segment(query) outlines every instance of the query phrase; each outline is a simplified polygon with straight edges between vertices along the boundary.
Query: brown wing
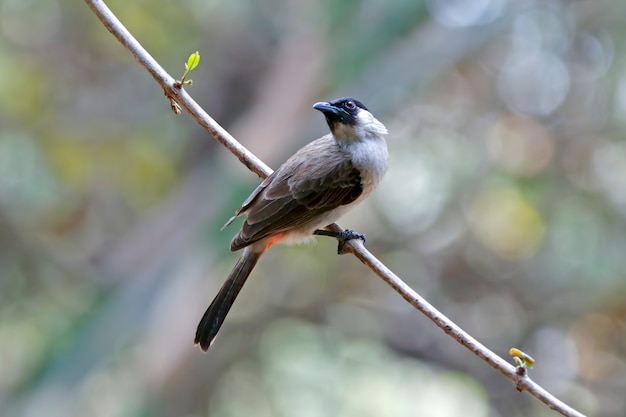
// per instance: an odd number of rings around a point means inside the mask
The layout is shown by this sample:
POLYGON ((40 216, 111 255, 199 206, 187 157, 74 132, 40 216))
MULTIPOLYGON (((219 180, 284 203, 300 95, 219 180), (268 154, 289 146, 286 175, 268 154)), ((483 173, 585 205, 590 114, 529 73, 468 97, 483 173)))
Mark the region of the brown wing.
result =
POLYGON ((246 212, 265 188, 270 184, 276 174, 276 170, 266 178, 247 198, 242 204, 241 206, 229 220, 224 224, 220 230, 222 230, 229 226, 238 217, 242 214, 246 212))
POLYGON ((274 173, 271 180, 250 203, 247 209, 247 217, 240 231, 231 242, 231 250, 238 250, 266 237, 308 224, 325 213, 338 207, 355 201, 362 193, 360 173, 352 164, 348 156, 335 143, 332 139, 325 137, 306 146, 293 156, 274 173))

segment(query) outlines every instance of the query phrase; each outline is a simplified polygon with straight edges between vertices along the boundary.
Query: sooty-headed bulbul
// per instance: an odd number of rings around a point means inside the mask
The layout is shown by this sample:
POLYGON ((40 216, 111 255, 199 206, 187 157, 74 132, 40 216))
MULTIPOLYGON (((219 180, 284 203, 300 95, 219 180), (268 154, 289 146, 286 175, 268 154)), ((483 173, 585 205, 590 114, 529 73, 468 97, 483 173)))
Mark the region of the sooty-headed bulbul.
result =
POLYGON ((331 236, 345 240, 364 237, 351 231, 340 234, 318 229, 334 223, 346 212, 364 200, 377 186, 387 169, 388 152, 384 137, 387 133, 385 126, 375 118, 362 103, 352 98, 340 98, 332 101, 315 103, 313 108, 323 113, 331 132, 301 148, 255 189, 224 227, 228 226, 239 216, 245 214, 246 218, 239 233, 231 240, 230 251, 244 250, 232 271, 201 319, 196 332, 195 341, 205 352, 212 343, 232 305, 249 275, 263 253, 277 243, 292 244, 304 242, 312 238, 314 234, 331 236))

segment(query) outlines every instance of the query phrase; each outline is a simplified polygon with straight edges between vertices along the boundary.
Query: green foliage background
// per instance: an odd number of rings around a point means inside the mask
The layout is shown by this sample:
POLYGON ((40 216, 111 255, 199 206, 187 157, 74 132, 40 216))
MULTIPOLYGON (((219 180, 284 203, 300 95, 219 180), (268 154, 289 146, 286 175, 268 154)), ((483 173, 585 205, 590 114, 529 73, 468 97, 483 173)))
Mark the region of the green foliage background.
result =
MULTIPOLYGON (((274 249, 260 262, 208 355, 192 346, 196 323, 237 257, 226 250, 236 227, 218 230, 258 181, 187 116, 174 116, 161 90, 81 2, 0 0, 0 416, 245 416, 548 416, 554 413, 515 387, 441 332, 352 257, 336 257, 334 241, 319 239, 315 246, 274 249)), ((216 120, 273 168, 298 148, 328 129, 310 105, 347 94, 361 99, 389 128, 390 171, 374 197, 340 223, 368 235, 367 247, 445 314, 503 357, 515 346, 537 359, 530 376, 563 400, 591 416, 623 416, 626 405, 626 142, 625 4, 618 1, 388 1, 117 0, 107 3, 122 22, 170 73, 179 77, 189 54, 198 49, 202 57, 189 91, 216 120)))

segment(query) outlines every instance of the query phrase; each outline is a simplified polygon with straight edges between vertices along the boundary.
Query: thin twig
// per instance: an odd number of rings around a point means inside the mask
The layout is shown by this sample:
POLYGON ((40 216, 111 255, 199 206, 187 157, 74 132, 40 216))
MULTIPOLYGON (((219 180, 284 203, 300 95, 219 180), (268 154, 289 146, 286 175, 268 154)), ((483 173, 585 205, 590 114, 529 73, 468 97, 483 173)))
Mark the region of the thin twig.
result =
MULTIPOLYGON (((581 413, 562 402, 529 378, 525 372, 518 374, 515 367, 488 349, 440 312, 413 290, 365 248, 362 241, 357 239, 348 242, 346 249, 372 270, 405 299, 409 303, 424 314, 446 333, 515 383, 516 388, 520 391, 527 391, 552 409, 568 417, 585 417, 581 413)), ((229 150, 249 169, 264 179, 272 170, 238 142, 203 110, 183 89, 175 85, 176 80, 167 73, 128 31, 101 0, 84 0, 106 27, 153 77, 162 87, 166 96, 185 110, 219 142, 229 150)), ((334 223, 329 229, 335 231, 343 230, 334 223)))
POLYGON ((104 25, 133 56, 153 77, 162 87, 166 96, 177 103, 184 109, 219 142, 235 155, 247 168, 262 178, 267 177, 272 171, 266 164, 249 151, 237 141, 202 109, 184 89, 176 86, 176 80, 167 73, 158 63, 141 45, 122 24, 106 5, 103 1, 94 1, 86 0, 87 4, 98 17, 104 25))

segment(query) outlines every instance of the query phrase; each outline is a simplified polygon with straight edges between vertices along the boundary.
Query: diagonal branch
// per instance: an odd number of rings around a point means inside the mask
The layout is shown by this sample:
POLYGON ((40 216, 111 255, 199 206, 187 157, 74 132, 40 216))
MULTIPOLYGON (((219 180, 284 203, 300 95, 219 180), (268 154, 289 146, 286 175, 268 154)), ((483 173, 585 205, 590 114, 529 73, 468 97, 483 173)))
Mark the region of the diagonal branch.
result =
MULTIPOLYGON (((584 417, 584 415, 561 401, 529 378, 526 372, 520 372, 520 368, 515 367, 488 349, 440 312, 412 289, 364 247, 363 242, 357 239, 346 242, 346 249, 372 270, 414 307, 424 314, 446 333, 494 368, 514 382, 518 391, 527 391, 552 409, 567 417, 584 417)), ((177 86, 176 80, 168 74, 129 32, 101 0, 84 0, 106 27, 163 88, 165 95, 185 110, 219 142, 235 155, 246 167, 264 179, 272 172, 270 168, 238 142, 197 104, 185 90, 177 86)), ((343 230, 334 223, 329 229, 335 231, 343 230)))

